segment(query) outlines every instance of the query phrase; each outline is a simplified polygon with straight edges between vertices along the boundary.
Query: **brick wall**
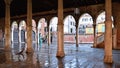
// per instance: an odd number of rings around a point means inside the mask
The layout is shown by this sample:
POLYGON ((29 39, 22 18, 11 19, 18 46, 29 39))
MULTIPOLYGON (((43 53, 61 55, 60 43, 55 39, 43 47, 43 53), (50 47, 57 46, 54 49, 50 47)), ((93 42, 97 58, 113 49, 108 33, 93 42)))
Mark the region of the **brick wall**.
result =
MULTIPOLYGON (((93 35, 79 35, 79 43, 93 43, 94 37, 93 35)), ((69 43, 76 43, 75 36, 76 35, 64 35, 64 42, 69 43)))

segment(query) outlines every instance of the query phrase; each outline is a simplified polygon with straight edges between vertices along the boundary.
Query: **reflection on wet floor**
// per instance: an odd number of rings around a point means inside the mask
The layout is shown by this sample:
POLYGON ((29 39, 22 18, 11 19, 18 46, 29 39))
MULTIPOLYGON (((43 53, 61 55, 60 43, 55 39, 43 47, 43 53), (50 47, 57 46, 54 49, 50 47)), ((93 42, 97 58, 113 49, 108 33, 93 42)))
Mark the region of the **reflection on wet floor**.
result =
POLYGON ((103 49, 91 48, 91 45, 93 44, 80 44, 77 52, 76 49, 75 44, 65 44, 64 47, 65 53, 65 57, 61 58, 56 57, 57 47, 56 43, 49 46, 47 44, 43 44, 42 47, 38 47, 40 46, 36 44, 33 44, 34 53, 30 53, 30 54, 25 52, 26 50, 26 45, 25 43, 17 44, 19 43, 14 43, 11 48, 12 48, 11 52, 4 52, 4 50, 2 49, 0 49, 0 68, 120 68, 120 50, 113 50, 113 55, 114 63, 112 64, 105 64, 103 61, 104 54, 104 50, 103 49), (21 48, 25 48, 23 53, 21 54, 16 54, 18 53, 23 49, 21 48))

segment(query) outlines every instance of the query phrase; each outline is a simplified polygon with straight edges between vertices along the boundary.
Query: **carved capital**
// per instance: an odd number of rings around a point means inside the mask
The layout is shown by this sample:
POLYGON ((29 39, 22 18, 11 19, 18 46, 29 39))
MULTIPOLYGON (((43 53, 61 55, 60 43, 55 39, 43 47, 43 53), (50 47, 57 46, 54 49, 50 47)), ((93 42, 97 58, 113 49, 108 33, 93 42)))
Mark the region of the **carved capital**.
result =
POLYGON ((96 23, 93 23, 93 27, 96 27, 96 23))
POLYGON ((13 0, 4 0, 4 1, 6 5, 10 5, 13 0))

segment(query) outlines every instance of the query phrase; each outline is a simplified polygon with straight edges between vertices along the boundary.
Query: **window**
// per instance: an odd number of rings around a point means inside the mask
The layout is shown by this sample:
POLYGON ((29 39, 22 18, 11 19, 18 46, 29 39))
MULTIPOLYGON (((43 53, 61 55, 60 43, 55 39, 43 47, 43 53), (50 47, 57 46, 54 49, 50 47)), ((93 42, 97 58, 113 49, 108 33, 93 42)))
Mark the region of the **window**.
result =
POLYGON ((73 31, 72 27, 70 30, 71 34, 73 31))
POLYGON ((72 22, 71 20, 71 24, 72 26, 72 22))

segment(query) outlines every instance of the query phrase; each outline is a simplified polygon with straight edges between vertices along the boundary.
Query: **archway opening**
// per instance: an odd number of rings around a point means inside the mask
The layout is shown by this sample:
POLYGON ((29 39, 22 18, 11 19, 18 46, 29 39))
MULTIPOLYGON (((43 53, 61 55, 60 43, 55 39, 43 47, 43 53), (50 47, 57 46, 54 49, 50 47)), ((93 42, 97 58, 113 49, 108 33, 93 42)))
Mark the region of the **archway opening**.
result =
POLYGON ((76 30, 75 23, 76 25, 75 18, 71 15, 69 15, 65 17, 64 22, 64 43, 76 43, 75 38, 76 30))
MULTIPOLYGON (((105 26, 105 11, 101 12, 98 16, 96 20, 96 27, 97 41, 97 46, 100 47, 104 47, 103 42, 104 44, 104 40, 105 26)), ((114 26, 112 22, 112 28, 113 30, 114 26)), ((113 21, 113 17, 111 17, 112 21, 113 21)))
POLYGON ((32 19, 32 39, 33 43, 36 43, 36 39, 37 41, 36 36, 36 24, 35 20, 32 19))
POLYGON ((94 36, 93 35, 93 20, 91 15, 87 13, 84 13, 79 19, 79 29, 78 27, 79 35, 79 43, 93 43, 94 36))
POLYGON ((47 42, 47 37, 46 39, 47 33, 47 22, 45 18, 41 18, 38 23, 38 28, 37 26, 38 32, 38 36, 37 34, 38 38, 38 42, 40 45, 40 41, 41 42, 47 42), (43 41, 41 41, 41 40, 42 40, 43 41))
MULTIPOLYGON (((101 12, 98 16, 96 20, 96 31, 98 36, 104 33, 105 31, 105 22, 104 24, 105 20, 105 11, 101 12)), ((114 26, 112 22, 112 28, 114 28, 114 26)), ((112 21, 113 21, 113 17, 111 17, 112 21)))
POLYGON ((19 41, 19 36, 18 25, 16 21, 13 21, 11 27, 11 42, 14 43, 18 43, 19 41))
POLYGON ((26 34, 26 22, 24 20, 20 22, 19 27, 19 42, 21 43, 25 43, 26 41, 26 37, 27 39, 26 34))
POLYGON ((49 24, 50 32, 50 42, 56 44, 57 44, 57 27, 58 21, 58 17, 53 17, 50 21, 50 26, 49 24))

